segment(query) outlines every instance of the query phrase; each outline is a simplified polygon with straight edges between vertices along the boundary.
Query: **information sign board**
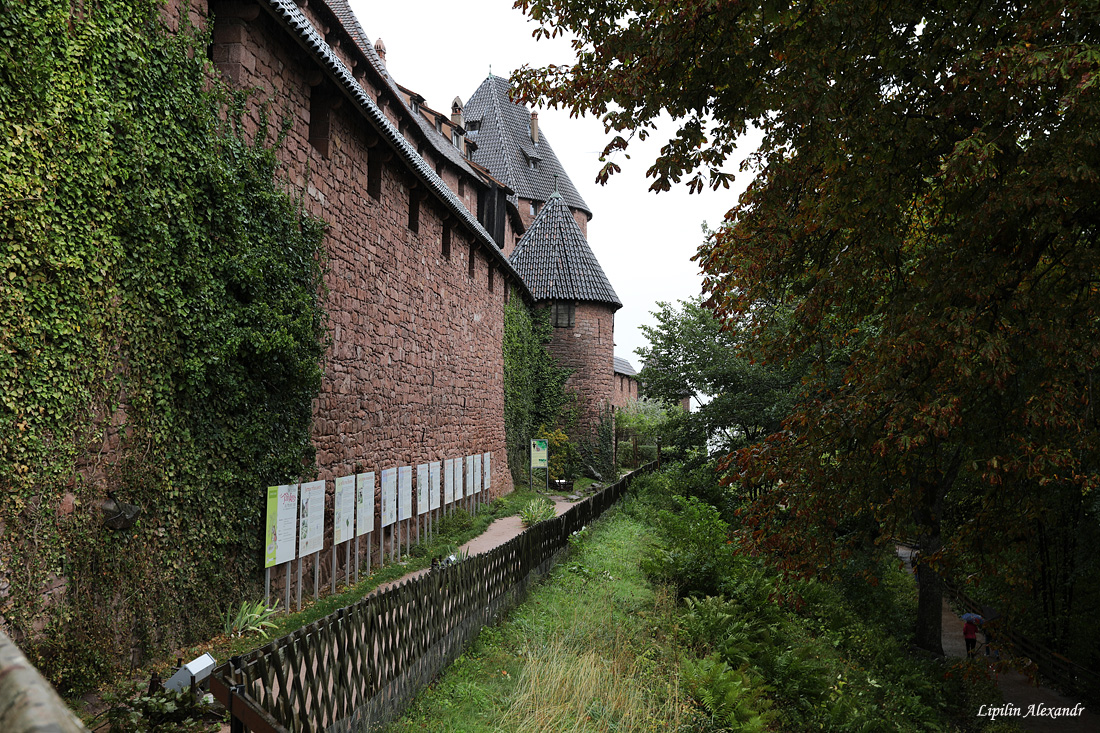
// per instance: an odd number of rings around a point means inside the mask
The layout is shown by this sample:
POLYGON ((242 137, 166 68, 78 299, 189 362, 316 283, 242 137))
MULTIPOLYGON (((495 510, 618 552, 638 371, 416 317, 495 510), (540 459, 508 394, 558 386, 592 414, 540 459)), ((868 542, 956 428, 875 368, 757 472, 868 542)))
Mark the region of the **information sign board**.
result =
POLYGON ((356 489, 357 493, 356 504, 356 536, 361 536, 372 531, 374 524, 375 472, 368 472, 356 475, 356 489))
POLYGON ((454 459, 445 459, 444 466, 444 496, 443 501, 446 506, 454 502, 454 459))
POLYGON ((397 520, 397 468, 382 469, 381 476, 381 527, 393 525, 397 520))
POLYGON ((398 520, 404 520, 409 519, 412 515, 412 466, 403 466, 398 469, 398 520))
POLYGON ((325 496, 325 480, 302 484, 300 488, 300 539, 298 551, 298 557, 305 557, 321 550, 323 545, 325 510, 324 502, 325 496))
POLYGON ((548 439, 531 439, 531 468, 540 468, 544 469, 548 467, 548 439))
POLYGON ((426 514, 429 509, 429 468, 428 464, 421 464, 417 466, 417 483, 416 487, 417 499, 417 515, 426 514))
POLYGON ((483 487, 487 492, 491 487, 491 452, 486 452, 483 457, 484 459, 484 466, 483 487))
POLYGON ((441 464, 438 460, 429 464, 429 480, 430 502, 429 509, 433 511, 440 508, 441 504, 441 497, 440 493, 441 485, 441 464))
POLYGON ((355 475, 348 475, 337 478, 335 483, 334 506, 334 544, 338 545, 355 537, 354 532, 356 485, 355 475))
POLYGON ((265 568, 293 560, 295 551, 298 502, 298 484, 268 487, 267 535, 265 546, 265 568))

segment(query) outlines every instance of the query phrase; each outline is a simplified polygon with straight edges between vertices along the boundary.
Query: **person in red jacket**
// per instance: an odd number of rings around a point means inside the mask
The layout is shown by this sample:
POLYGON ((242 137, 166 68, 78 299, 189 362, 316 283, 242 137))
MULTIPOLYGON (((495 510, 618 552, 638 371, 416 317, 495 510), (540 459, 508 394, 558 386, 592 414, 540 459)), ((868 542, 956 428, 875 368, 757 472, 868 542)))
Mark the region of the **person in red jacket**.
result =
POLYGON ((976 636, 978 629, 977 625, 970 620, 965 620, 963 628, 963 632, 966 648, 967 657, 974 657, 976 646, 976 636))

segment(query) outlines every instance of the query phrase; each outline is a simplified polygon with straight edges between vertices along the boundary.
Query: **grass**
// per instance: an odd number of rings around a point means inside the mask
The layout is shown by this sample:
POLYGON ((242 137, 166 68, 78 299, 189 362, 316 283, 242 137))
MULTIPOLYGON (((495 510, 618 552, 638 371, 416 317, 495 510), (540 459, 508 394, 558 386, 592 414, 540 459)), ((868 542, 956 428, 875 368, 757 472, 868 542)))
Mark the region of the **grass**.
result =
POLYGON ((618 731, 625 733, 679 729, 686 716, 686 705, 679 694, 674 619, 675 598, 668 589, 651 587, 638 567, 647 543, 648 529, 618 510, 612 510, 574 542, 574 552, 502 624, 484 629, 472 646, 429 689, 421 693, 403 717, 389 727, 390 732, 433 731, 452 733, 496 733, 500 731, 539 733, 618 731))

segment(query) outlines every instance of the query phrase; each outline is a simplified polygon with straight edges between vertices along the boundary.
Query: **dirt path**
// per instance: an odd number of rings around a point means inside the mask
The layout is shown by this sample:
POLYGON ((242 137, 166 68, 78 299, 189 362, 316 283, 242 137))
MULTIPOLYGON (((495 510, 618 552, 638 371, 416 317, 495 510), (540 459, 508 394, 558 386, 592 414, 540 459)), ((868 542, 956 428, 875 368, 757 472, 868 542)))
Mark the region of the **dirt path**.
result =
MULTIPOLYGON (((1095 733, 1100 730, 1100 715, 1086 709, 1080 715, 1055 718, 1047 717, 1034 712, 1043 709, 1065 709, 1072 710, 1077 706, 1085 707, 1080 702, 1048 688, 1036 686, 1024 675, 1018 672, 994 673, 995 679, 1005 701, 1004 710, 996 719, 1010 719, 1017 723, 1022 729, 1036 733, 1095 733)), ((966 656, 965 643, 962 633, 963 621, 952 609, 945 598, 942 605, 942 648, 946 657, 961 658, 966 656)), ((899 546, 896 551, 909 567, 909 548, 899 546)))
MULTIPOLYGON (((521 534, 524 530, 520 516, 510 516, 495 520, 482 534, 462 545, 460 550, 472 556, 484 553, 496 547, 521 534)), ((379 586, 377 591, 383 591, 412 578, 418 577, 428 572, 428 568, 411 572, 402 577, 379 586)), ((559 516, 580 501, 570 501, 558 496, 551 496, 555 504, 556 514, 559 516)))

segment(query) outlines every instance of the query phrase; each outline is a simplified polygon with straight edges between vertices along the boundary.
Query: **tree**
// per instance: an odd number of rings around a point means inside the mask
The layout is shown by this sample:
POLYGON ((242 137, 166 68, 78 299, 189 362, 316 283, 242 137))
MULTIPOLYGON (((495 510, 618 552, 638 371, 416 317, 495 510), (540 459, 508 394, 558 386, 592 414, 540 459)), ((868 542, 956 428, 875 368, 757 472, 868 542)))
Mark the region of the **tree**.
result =
POLYGON ((700 299, 679 302, 676 306, 661 302, 653 314, 657 324, 641 326, 650 345, 637 350, 645 365, 638 376, 647 395, 674 403, 687 396, 701 400, 698 410, 680 421, 679 438, 684 444, 729 451, 749 445, 778 430, 794 403, 795 388, 800 378, 799 369, 777 368, 757 362, 746 352, 745 334, 736 328, 726 327, 710 310, 703 307, 700 299))
POLYGON ((924 546, 916 640, 921 647, 940 650, 941 573, 978 542, 995 557, 999 538, 1026 532, 1044 512, 1040 495, 1053 487, 1086 495, 1097 485, 1097 425, 1091 388, 1100 348, 1098 89, 1100 18, 1095 2, 869 2, 769 2, 534 0, 520 3, 548 35, 565 29, 576 35, 576 64, 522 72, 516 77, 526 98, 602 115, 614 136, 604 152, 627 149, 630 135, 646 136, 663 109, 681 125, 650 170, 655 191, 687 178, 689 187, 728 185, 725 162, 750 123, 764 131, 762 147, 742 165, 756 176, 719 231, 699 251, 709 305, 719 317, 767 325, 766 303, 792 307, 790 329, 759 329, 754 346, 774 362, 817 355, 796 408, 782 430, 739 456, 745 472, 783 482, 786 511, 761 515, 759 536, 794 557, 812 552, 815 561, 903 531, 918 534, 924 546), (824 354, 844 354, 839 372, 824 365, 824 354), (968 513, 946 537, 943 519, 968 513))

